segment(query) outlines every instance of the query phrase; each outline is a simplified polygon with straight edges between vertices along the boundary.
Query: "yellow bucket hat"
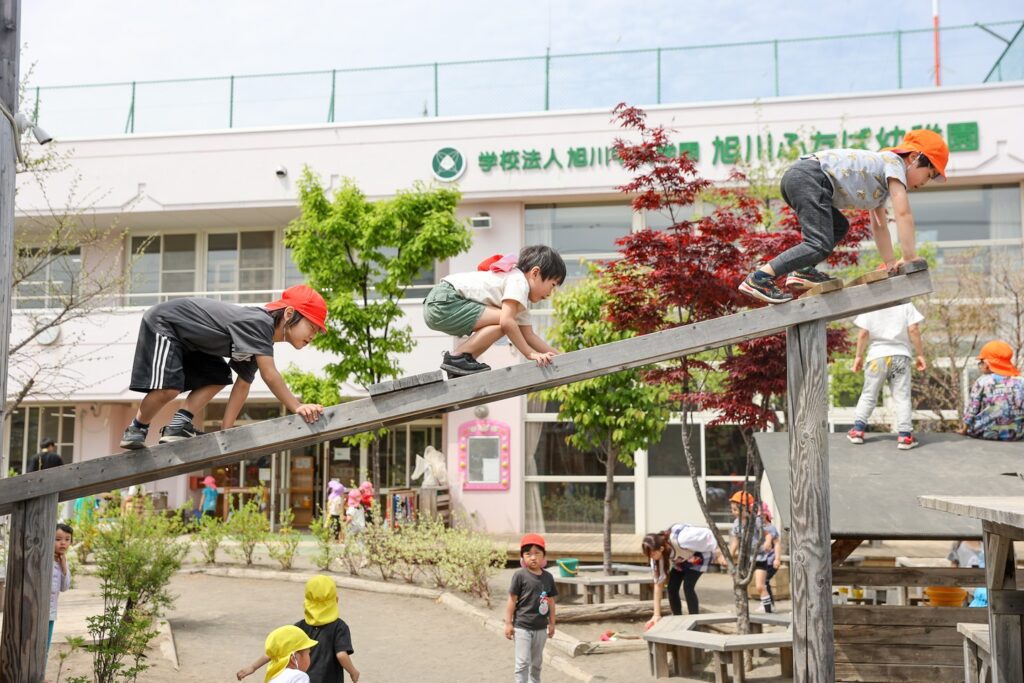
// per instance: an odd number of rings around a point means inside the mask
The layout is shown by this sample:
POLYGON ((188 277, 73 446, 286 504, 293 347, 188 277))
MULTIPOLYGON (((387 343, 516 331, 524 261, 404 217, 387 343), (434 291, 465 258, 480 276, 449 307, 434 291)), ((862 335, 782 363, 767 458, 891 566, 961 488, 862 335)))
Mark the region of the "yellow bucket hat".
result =
POLYGON ((305 622, 311 626, 321 626, 332 623, 338 619, 339 615, 336 585, 332 579, 323 575, 317 575, 308 580, 305 587, 304 612, 305 622))
POLYGON ((265 682, 269 681, 286 668, 292 655, 296 652, 316 646, 318 641, 310 639, 302 630, 295 626, 287 625, 276 629, 269 634, 265 642, 265 655, 270 658, 266 675, 265 682))

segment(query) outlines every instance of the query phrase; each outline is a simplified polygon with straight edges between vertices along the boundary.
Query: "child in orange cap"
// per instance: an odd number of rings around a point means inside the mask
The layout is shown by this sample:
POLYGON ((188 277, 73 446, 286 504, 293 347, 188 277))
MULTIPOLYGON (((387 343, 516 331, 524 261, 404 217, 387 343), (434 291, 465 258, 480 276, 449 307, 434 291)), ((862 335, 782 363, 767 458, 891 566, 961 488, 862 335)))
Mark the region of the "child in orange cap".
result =
POLYGON ((555 601, 557 590, 552 575, 544 570, 546 563, 545 541, 541 535, 531 533, 523 536, 520 543, 521 568, 514 573, 509 590, 505 619, 505 636, 515 641, 515 679, 517 683, 540 683, 543 651, 547 638, 555 636, 555 601))
POLYGON ((861 149, 837 149, 818 152, 802 157, 784 172, 780 185, 782 197, 798 216, 803 241, 779 255, 746 277, 738 290, 767 303, 782 303, 793 299, 792 294, 777 287, 776 278, 786 276, 785 287, 792 289, 807 289, 834 279, 814 267, 826 259, 848 232, 849 224, 840 209, 870 209, 872 233, 880 255, 889 271, 894 271, 901 263, 917 260, 914 221, 906 191, 922 187, 931 180, 944 181, 949 150, 941 136, 929 129, 908 131, 900 145, 875 152, 861 149), (897 261, 889 233, 886 202, 891 200, 903 258, 897 261))
POLYGON ((306 347, 318 332, 325 330, 327 307, 322 295, 306 285, 296 285, 285 290, 281 298, 262 307, 241 306, 212 299, 192 297, 171 300, 151 307, 143 314, 129 388, 145 394, 135 418, 125 431, 119 446, 128 449, 145 449, 150 423, 160 410, 184 391, 190 392, 184 406, 161 431, 160 444, 194 437, 201 434, 192 423, 193 417, 226 386, 232 383, 232 370, 238 375, 225 408, 222 429, 230 428, 241 411, 257 371, 277 399, 308 422, 315 422, 324 411, 321 405, 303 403, 291 393, 273 362, 274 342, 289 342, 296 350, 306 347))
POLYGON ((745 491, 737 491, 730 499, 730 510, 734 520, 730 536, 729 550, 732 557, 737 559, 746 520, 749 515, 753 515, 754 528, 751 534, 749 551, 754 557, 754 577, 764 612, 769 613, 774 610, 774 600, 767 586, 769 566, 768 555, 771 537, 770 533, 766 530, 762 516, 755 509, 756 500, 753 495, 745 491))
POLYGON ((1013 349, 1003 341, 991 341, 983 346, 978 356, 978 365, 982 374, 975 382, 971 389, 960 433, 979 439, 1006 441, 1024 440, 1024 379, 1013 361, 1013 349))

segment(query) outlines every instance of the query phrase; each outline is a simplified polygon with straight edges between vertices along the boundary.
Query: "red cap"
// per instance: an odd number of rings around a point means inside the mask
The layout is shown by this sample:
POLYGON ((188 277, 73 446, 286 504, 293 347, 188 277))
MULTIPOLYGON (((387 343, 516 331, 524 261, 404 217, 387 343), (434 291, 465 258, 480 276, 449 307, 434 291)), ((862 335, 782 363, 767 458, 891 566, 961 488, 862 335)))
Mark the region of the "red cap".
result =
POLYGON ((546 550, 544 537, 534 533, 528 533, 523 536, 520 541, 520 549, 521 549, 529 545, 536 545, 546 550))
POLYGON ((324 299, 317 291, 305 284, 290 287, 283 292, 281 298, 264 306, 266 310, 271 311, 291 307, 315 324, 322 331, 326 331, 325 324, 327 313, 327 307, 324 299))

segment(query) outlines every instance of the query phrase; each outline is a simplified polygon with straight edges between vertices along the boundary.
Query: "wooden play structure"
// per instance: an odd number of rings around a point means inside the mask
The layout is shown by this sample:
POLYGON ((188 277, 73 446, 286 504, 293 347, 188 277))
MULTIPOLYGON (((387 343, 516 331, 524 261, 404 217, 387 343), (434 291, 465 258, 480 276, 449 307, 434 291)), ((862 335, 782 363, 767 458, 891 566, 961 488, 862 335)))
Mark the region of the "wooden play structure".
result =
MULTIPOLYGON (((863 542, 879 540, 930 541, 981 540, 982 528, 976 520, 944 514, 936 502, 923 509, 917 498, 928 494, 1004 496, 1022 501, 1024 482, 1017 473, 1024 470, 1024 454, 1020 444, 979 441, 953 434, 921 433, 922 448, 897 452, 892 434, 869 434, 864 445, 852 445, 842 433, 829 436, 831 542, 831 586, 860 586, 866 593, 887 588, 897 604, 846 604, 833 607, 833 635, 836 681, 958 682, 970 679, 964 656, 965 640, 990 621, 985 609, 910 605, 906 594, 917 589, 992 587, 996 562, 1001 570, 998 586, 1008 583, 1005 604, 1024 605, 1016 589, 1012 544, 986 541, 986 557, 992 565, 987 569, 940 566, 898 566, 894 557, 888 567, 844 564, 863 542)), ((795 510, 790 514, 791 497, 787 434, 758 434, 756 438, 772 491, 779 506, 783 529, 796 523, 795 510)), ((1016 666, 1007 677, 993 677, 993 681, 1021 681, 1020 615, 1017 611, 1016 666)), ((791 551, 791 572, 800 573, 799 550, 791 551)), ((1024 539, 1024 530, 1008 538, 1024 539)))
POLYGON ((919 271, 775 306, 757 309, 558 356, 549 367, 527 363, 448 381, 410 382, 394 390, 329 408, 315 425, 293 415, 133 452, 112 455, 0 481, 0 513, 12 516, 3 628, 0 638, 0 682, 33 683, 43 680, 52 540, 58 502, 270 454, 454 409, 465 408, 786 331, 791 430, 787 436, 792 511, 788 518, 791 538, 793 613, 793 665, 795 680, 823 682, 834 680, 833 622, 828 459, 826 323, 894 305, 931 292, 929 272, 919 271))

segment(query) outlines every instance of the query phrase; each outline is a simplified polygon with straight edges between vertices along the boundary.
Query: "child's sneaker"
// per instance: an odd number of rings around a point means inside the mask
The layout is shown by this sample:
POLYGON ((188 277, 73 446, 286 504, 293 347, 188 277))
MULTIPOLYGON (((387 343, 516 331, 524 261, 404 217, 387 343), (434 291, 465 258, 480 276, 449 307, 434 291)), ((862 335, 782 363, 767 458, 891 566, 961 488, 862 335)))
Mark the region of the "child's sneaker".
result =
POLYGON ((204 433, 197 429, 191 422, 187 422, 185 425, 178 427, 165 426, 160 431, 161 437, 158 442, 160 444, 170 443, 198 436, 204 433))
POLYGON ((787 276, 785 283, 786 287, 801 289, 809 289, 817 285, 836 279, 811 267, 797 270, 787 276))
POLYGON ((864 431, 853 428, 847 432, 847 437, 850 442, 854 444, 864 444, 864 431))
POLYGON ((479 362, 470 353, 464 353, 453 356, 448 352, 444 352, 443 361, 441 368, 453 376, 463 376, 491 370, 490 366, 479 362))
POLYGON ((126 429, 120 442, 120 447, 126 449, 135 450, 146 448, 146 441, 148 434, 148 428, 144 427, 137 427, 133 425, 129 425, 126 429))
POLYGON ((769 303, 784 303, 792 300, 793 296, 777 287, 773 277, 759 270, 749 274, 739 286, 738 290, 759 300, 769 303))
POLYGON ((907 436, 898 436, 897 447, 900 450, 909 450, 915 448, 920 445, 920 442, 915 439, 912 434, 907 436))

